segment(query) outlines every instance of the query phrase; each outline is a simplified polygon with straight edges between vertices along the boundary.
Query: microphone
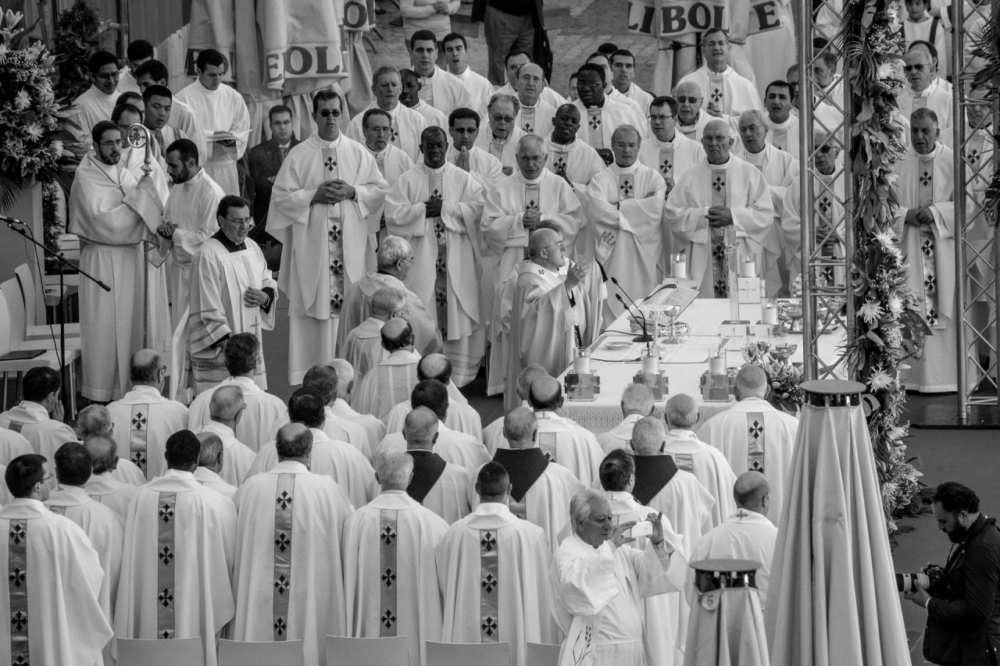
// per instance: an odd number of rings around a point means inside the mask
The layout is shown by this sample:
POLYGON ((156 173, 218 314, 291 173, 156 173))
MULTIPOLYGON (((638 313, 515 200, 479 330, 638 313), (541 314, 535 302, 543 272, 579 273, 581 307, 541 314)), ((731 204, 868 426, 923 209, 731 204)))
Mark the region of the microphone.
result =
POLYGON ((0 215, 0 221, 1 221, 9 225, 16 225, 25 226, 26 223, 18 219, 4 215, 0 215))
POLYGON ((652 339, 648 332, 645 315, 641 311, 632 299, 628 295, 618 282, 614 276, 610 278, 613 283, 621 292, 614 294, 619 302, 620 301, 635 322, 641 325, 642 334, 633 338, 633 342, 641 342, 650 343, 652 339), (621 294, 625 294, 633 305, 638 313, 642 318, 641 320, 633 314, 631 309, 622 298, 621 294))

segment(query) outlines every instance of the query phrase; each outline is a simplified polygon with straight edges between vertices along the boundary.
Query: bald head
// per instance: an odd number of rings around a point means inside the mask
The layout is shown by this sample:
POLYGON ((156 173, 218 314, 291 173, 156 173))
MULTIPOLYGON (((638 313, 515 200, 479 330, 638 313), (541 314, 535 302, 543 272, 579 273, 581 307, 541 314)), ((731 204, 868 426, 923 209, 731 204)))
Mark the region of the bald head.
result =
POLYGON ((699 85, 693 81, 686 81, 677 85, 674 90, 674 97, 681 96, 688 96, 701 97, 702 93, 699 85))
POLYGON ((650 389, 646 386, 642 384, 630 384, 626 388, 622 395, 621 404, 622 413, 626 416, 637 414, 644 416, 648 416, 653 413, 654 405, 654 398, 650 389))
POLYGON ((419 380, 435 379, 446 385, 450 382, 452 370, 452 365, 450 360, 442 354, 435 353, 422 357, 418 363, 417 370, 419 380))
POLYGON ((407 445, 407 450, 431 449, 437 438, 439 420, 436 414, 426 407, 417 407, 410 412, 404 420, 403 435, 407 445))
POLYGON ((551 229, 539 229, 531 233, 529 237, 528 250, 529 258, 533 259, 537 258, 540 250, 557 243, 561 240, 558 233, 551 229))
POLYGON ((738 399, 755 398, 765 398, 768 391, 768 384, 766 372, 761 367, 748 363, 743 366, 736 375, 736 391, 738 399))
POLYGON ((737 507, 766 515, 769 502, 769 484, 764 475, 755 471, 748 471, 738 477, 734 486, 734 497, 737 507))
POLYGON ((537 379, 531 383, 528 396, 528 402, 535 411, 554 411, 561 407, 563 402, 562 395, 562 389, 560 383, 554 378, 548 376, 537 379))
POLYGON ((516 386, 516 390, 519 397, 523 400, 527 400, 530 387, 535 380, 540 378, 549 376, 547 370, 542 366, 538 364, 530 364, 522 370, 517 379, 516 386))
POLYGON ((631 440, 632 448, 638 456, 648 456, 659 455, 663 453, 663 446, 666 436, 665 428, 660 420, 654 417, 645 417, 636 422, 633 428, 631 440))
POLYGON ((395 351, 412 347, 413 343, 413 334, 411 326, 406 320, 399 318, 390 318, 383 326, 381 330, 381 338, 383 348, 391 353, 395 351))
POLYGON ((704 131, 706 134, 710 132, 716 135, 727 137, 731 136, 731 130, 730 126, 726 121, 719 119, 710 120, 705 126, 704 131))
POLYGON ((698 413, 697 404, 691 396, 681 393, 673 396, 666 402, 665 409, 665 418, 669 428, 691 429, 697 424, 699 414, 698 413))
POLYGON ((534 63, 528 63, 520 66, 517 71, 518 78, 526 74, 531 75, 535 75, 544 78, 544 73, 541 67, 534 63))
POLYGON ((275 444, 279 461, 290 460, 296 460, 306 464, 310 461, 313 441, 313 434, 309 428, 300 423, 291 423, 281 427, 278 431, 275 444))
POLYGON ((245 407, 243 390, 238 385, 226 385, 218 388, 213 392, 210 401, 210 419, 233 427, 238 421, 240 413, 245 407))
POLYGON ((143 349, 134 353, 130 360, 130 379, 133 385, 147 385, 159 387, 162 380, 160 375, 161 363, 161 358, 159 353, 151 349, 143 349))
POLYGON ((524 449, 533 447, 537 428, 537 420, 534 414, 530 409, 523 407, 518 407, 507 413, 504 418, 503 433, 509 444, 511 449, 524 449))

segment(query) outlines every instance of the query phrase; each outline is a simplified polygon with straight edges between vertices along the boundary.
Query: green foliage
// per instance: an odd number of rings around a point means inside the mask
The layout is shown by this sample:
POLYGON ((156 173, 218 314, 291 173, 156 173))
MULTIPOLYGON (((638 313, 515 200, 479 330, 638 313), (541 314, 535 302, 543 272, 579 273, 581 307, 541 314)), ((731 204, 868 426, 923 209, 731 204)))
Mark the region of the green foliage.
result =
POLYGON ((57 62, 59 78, 55 88, 58 97, 72 100, 87 90, 91 84, 87 66, 90 55, 99 50, 105 49, 108 22, 100 20, 99 13, 83 0, 77 0, 72 6, 60 14, 55 37, 55 50, 59 57, 57 62))

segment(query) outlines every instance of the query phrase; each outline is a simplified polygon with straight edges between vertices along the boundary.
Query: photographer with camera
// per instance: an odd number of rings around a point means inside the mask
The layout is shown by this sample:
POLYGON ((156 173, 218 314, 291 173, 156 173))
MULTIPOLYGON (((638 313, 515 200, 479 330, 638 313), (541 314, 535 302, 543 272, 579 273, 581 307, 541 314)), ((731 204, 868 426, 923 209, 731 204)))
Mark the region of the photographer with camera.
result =
POLYGON ((930 582, 918 578, 913 583, 912 590, 905 593, 906 598, 927 609, 928 615, 923 654, 928 661, 938 665, 997 666, 1000 662, 997 652, 1000 645, 1000 535, 995 518, 988 518, 979 512, 979 499, 971 489, 956 482, 947 482, 937 486, 933 499, 933 510, 940 529, 946 533, 953 545, 944 569, 929 564, 924 570, 930 582))

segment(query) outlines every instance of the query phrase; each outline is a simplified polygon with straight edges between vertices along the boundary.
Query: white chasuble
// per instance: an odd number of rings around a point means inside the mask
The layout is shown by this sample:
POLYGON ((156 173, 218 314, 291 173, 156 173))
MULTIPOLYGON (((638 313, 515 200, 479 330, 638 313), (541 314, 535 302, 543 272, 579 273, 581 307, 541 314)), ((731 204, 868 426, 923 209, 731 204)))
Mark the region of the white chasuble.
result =
POLYGON ((444 352, 453 363, 453 381, 461 387, 474 378, 485 351, 484 322, 481 315, 479 286, 476 281, 479 273, 477 252, 478 222, 482 212, 482 189, 472 176, 446 161, 442 167, 435 169, 419 164, 399 178, 391 187, 386 197, 385 212, 388 232, 410 241, 415 261, 405 284, 420 297, 428 311, 436 314, 438 327, 444 340, 444 352), (425 202, 432 198, 442 200, 441 215, 435 218, 426 217, 425 202))
POLYGON ((720 451, 699 440, 693 431, 681 429, 670 429, 667 434, 662 452, 671 455, 678 469, 689 472, 709 491, 716 501, 712 516, 712 527, 717 526, 736 509, 732 491, 736 480, 736 476, 725 457, 720 451))
POLYGON ((283 461, 266 473, 249 478, 234 497, 238 515, 234 585, 237 603, 232 635, 238 641, 278 642, 302 640, 306 666, 326 665, 326 635, 347 635, 349 622, 342 576, 341 538, 345 523, 353 511, 350 501, 340 487, 328 477, 312 474, 301 462, 283 461))
POLYGON ((355 381, 359 382, 369 370, 381 363, 388 355, 381 343, 381 329, 385 322, 374 317, 369 317, 347 334, 341 347, 341 356, 350 363, 355 372, 355 381))
MULTIPOLYGON (((538 425, 537 439, 538 447, 550 462, 554 462, 569 470, 575 477, 588 487, 599 484, 599 466, 605 456, 594 434, 570 420, 550 411, 534 412, 538 425)), ((497 443, 497 451, 509 448, 509 442, 505 439, 497 443)))
POLYGON ((644 131, 641 125, 637 125, 631 108, 620 102, 605 98, 602 107, 587 108, 579 99, 572 103, 577 107, 580 114, 581 122, 578 138, 597 150, 611 148, 611 138, 615 129, 622 124, 634 124, 640 131, 644 131))
POLYGON ((541 528, 514 516, 504 504, 489 502, 480 505, 469 515, 451 526, 437 549, 436 556, 439 583, 444 599, 443 642, 474 643, 510 642, 511 648, 511 666, 530 666, 526 660, 526 642, 556 644, 558 634, 552 614, 553 598, 548 578, 552 560, 547 537, 541 528))
POLYGON ((481 127, 474 145, 500 161, 503 169, 516 170, 516 150, 518 142, 524 133, 516 124, 505 139, 497 139, 487 123, 481 127))
POLYGON ((464 152, 456 150, 454 144, 451 144, 446 157, 447 161, 468 172, 475 178, 485 193, 490 191, 495 185, 505 177, 500 159, 482 149, 476 145, 464 152))
POLYGON ((197 79, 177 93, 175 99, 189 106, 203 128, 207 151, 200 161, 208 173, 227 194, 240 195, 236 163, 245 154, 250 133, 250 114, 242 95, 232 87, 222 84, 215 91, 205 88, 197 79), (217 132, 229 133, 235 140, 235 146, 224 146, 215 136, 217 132))
POLYGON ((674 248, 673 236, 666 218, 666 200, 682 175, 706 157, 700 142, 691 140, 679 131, 675 131, 674 136, 670 141, 660 141, 649 130, 650 136, 641 143, 639 154, 639 162, 657 171, 668 185, 662 214, 661 237, 662 248, 658 265, 663 275, 670 275, 671 269, 670 254, 677 252, 674 248))
POLYGON ((0 567, 9 574, 0 592, 0 663, 27 666, 92 666, 101 663, 102 650, 113 637, 112 628, 102 606, 100 596, 104 575, 101 562, 86 533, 69 519, 52 513, 38 500, 17 497, 0 510, 0 529, 6 537, 5 547, 0 548, 0 567))
MULTIPOLYGON (((415 350, 423 356, 440 351, 442 344, 441 334, 437 327, 436 316, 425 306, 423 301, 400 280, 395 275, 379 272, 371 272, 353 285, 347 296, 345 305, 341 311, 341 320, 340 333, 342 340, 346 338, 347 334, 370 318, 370 307, 371 299, 377 290, 383 288, 398 289, 406 294, 406 308, 409 314, 406 318, 414 332, 415 350)), ((366 370, 355 376, 355 386, 359 385, 361 377, 366 370)), ((354 366, 355 373, 359 372, 358 366, 354 366)), ((341 359, 346 357, 341 353, 341 359)))
POLYGON ((472 108, 475 103, 470 92, 458 78, 436 65, 431 75, 426 77, 420 76, 421 86, 419 97, 428 104, 442 112, 446 117, 457 108, 472 108))
POLYGON ((674 237, 676 251, 687 251, 690 277, 698 283, 703 297, 728 297, 728 274, 723 274, 727 249, 738 256, 754 255, 766 274, 780 251, 774 220, 774 210, 767 182, 757 168, 731 155, 725 164, 713 165, 704 160, 682 175, 667 200, 665 215, 674 237), (713 206, 728 206, 733 218, 734 247, 728 248, 721 230, 709 227, 707 212, 713 206))
POLYGON ((112 432, 120 458, 129 460, 139 467, 147 480, 162 475, 166 469, 165 452, 166 439, 175 432, 188 427, 188 408, 180 403, 166 398, 153 386, 137 385, 120 400, 107 405, 114 425, 112 432))
POLYGON ((370 414, 384 423, 388 414, 394 406, 409 399, 413 388, 418 381, 416 371, 420 356, 411 350, 403 349, 394 352, 387 358, 363 377, 353 391, 351 407, 363 414, 370 414))
MULTIPOLYGON (((419 159, 420 155, 420 135, 428 125, 423 116, 418 112, 400 103, 393 109, 386 111, 390 116, 390 145, 402 150, 411 161, 419 159)), ((351 121, 345 133, 347 137, 363 145, 365 141, 362 124, 364 115, 367 110, 379 108, 374 100, 370 105, 356 115, 351 121)))
MULTIPOLYGON (((624 290, 636 297, 647 294, 661 281, 663 264, 661 223, 667 186, 658 171, 637 161, 627 168, 614 164, 595 175, 587 189, 588 216, 594 226, 593 233, 596 238, 608 232, 616 236, 616 243, 605 268, 608 273, 616 277, 624 290)), ((608 299, 605 304, 605 316, 614 319, 623 310, 619 301, 608 299)))
POLYGON ((47 458, 45 469, 54 474, 55 468, 54 454, 64 443, 78 441, 78 437, 72 428, 63 422, 50 418, 48 410, 41 404, 25 400, 0 415, 0 427, 21 435, 31 444, 31 453, 41 454, 47 458))
POLYGON ((320 358, 336 358, 337 330, 345 293, 373 267, 378 221, 371 215, 382 205, 388 185, 378 169, 376 161, 364 146, 342 136, 331 142, 314 135, 290 150, 276 177, 268 217, 268 230, 283 242, 282 265, 288 267, 279 273, 279 286, 289 297, 290 336, 289 343, 289 382, 299 384, 307 370, 320 358), (310 203, 318 187, 337 176, 355 188, 355 198, 331 205, 310 203))
POLYGON ((552 131, 553 119, 557 110, 543 101, 539 100, 533 107, 522 103, 517 117, 515 121, 520 129, 526 134, 532 134, 541 137, 545 137, 552 131))
POLYGON ((560 144, 554 141, 551 132, 546 136, 545 141, 549 156, 546 168, 553 173, 569 181, 575 188, 585 186, 590 182, 594 175, 605 168, 605 164, 603 160, 593 147, 576 136, 568 144, 560 144))
POLYGON ((443 519, 408 496, 404 491, 386 490, 364 507, 358 509, 346 522, 343 535, 343 560, 349 636, 360 638, 407 636, 410 647, 410 665, 424 665, 424 642, 441 640, 443 610, 441 592, 438 586, 434 553, 449 527, 443 519))
POLYGON ((249 377, 227 377, 216 386, 198 395, 190 405, 188 417, 188 429, 195 430, 210 422, 210 401, 215 390, 223 386, 232 385, 238 386, 242 390, 246 407, 235 429, 236 438, 255 452, 268 441, 270 434, 288 422, 287 407, 281 399, 266 392, 249 377))
POLYGON ((236 613, 231 578, 234 559, 236 530, 236 509, 230 499, 199 484, 190 472, 170 471, 138 488, 127 512, 122 569, 114 624, 116 636, 127 638, 163 639, 202 637, 206 666, 217 666, 217 636, 236 613))
POLYGON ((452 524, 467 515, 470 509, 467 493, 467 489, 472 480, 471 472, 463 467, 449 463, 431 450, 408 450, 407 454, 413 459, 414 467, 413 475, 407 488, 407 494, 413 499, 439 516, 448 523, 452 524))
POLYGON ((739 74, 731 67, 727 66, 723 72, 717 73, 710 71, 706 65, 682 78, 678 85, 682 83, 693 82, 698 85, 703 95, 706 108, 710 103, 720 112, 727 115, 736 116, 740 115, 743 111, 756 110, 764 111, 760 95, 752 82, 739 74))
MULTIPOLYGON (((815 171, 813 181, 815 242, 822 257, 840 259, 844 258, 844 238, 846 218, 843 204, 845 193, 843 173, 826 175, 815 171)), ((801 274, 803 241, 801 223, 801 195, 800 180, 797 175, 787 189, 781 217, 780 232, 786 264, 789 270, 790 282, 794 283, 801 274)), ((843 284, 845 277, 843 269, 827 267, 815 267, 816 278, 830 284, 843 284)))
POLYGON ((111 509, 124 520, 127 516, 128 508, 136 491, 137 487, 117 480, 113 476, 111 471, 98 474, 93 474, 83 488, 91 498, 111 509))
POLYGON ((770 144, 778 149, 789 153, 798 160, 801 160, 801 149, 799 141, 799 123, 798 116, 790 113, 789 116, 785 121, 779 123, 775 122, 768 118, 767 122, 770 129, 770 144))

